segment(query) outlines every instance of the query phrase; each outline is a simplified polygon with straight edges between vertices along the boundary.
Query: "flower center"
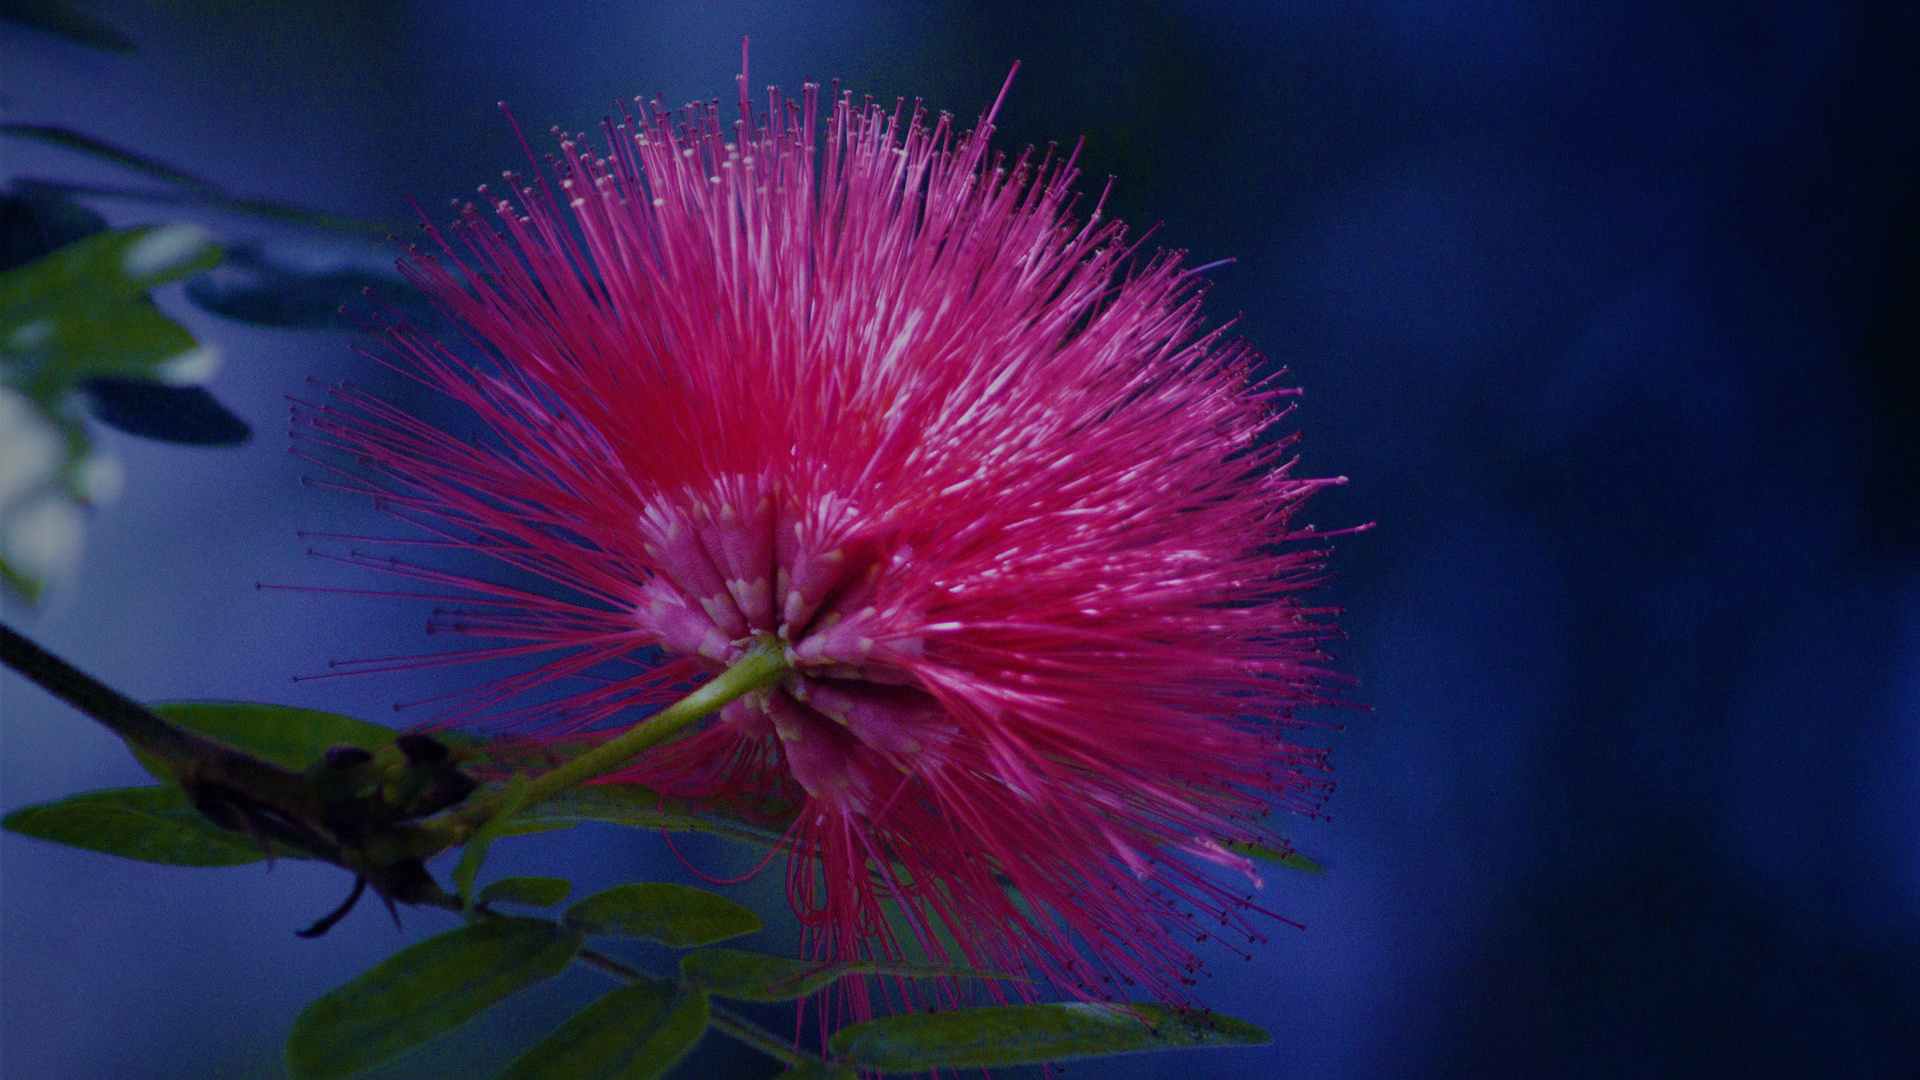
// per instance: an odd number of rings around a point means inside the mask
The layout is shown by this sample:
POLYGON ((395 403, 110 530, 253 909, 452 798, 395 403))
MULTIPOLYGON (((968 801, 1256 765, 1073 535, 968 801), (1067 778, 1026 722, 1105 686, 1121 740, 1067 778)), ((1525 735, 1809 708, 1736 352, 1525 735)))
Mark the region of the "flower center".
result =
POLYGON ((786 641, 794 671, 776 687, 738 699, 719 715, 749 737, 776 738, 793 776, 810 796, 861 813, 892 793, 886 778, 937 762, 954 729, 941 706, 900 663, 919 653, 919 639, 898 631, 901 613, 881 597, 886 576, 912 561, 911 548, 871 540, 872 524, 849 500, 821 496, 802 505, 765 480, 735 476, 718 481, 712 490, 654 504, 643 514, 639 526, 656 575, 643 586, 634 612, 670 652, 699 656, 722 668, 738 660, 765 634, 786 641))

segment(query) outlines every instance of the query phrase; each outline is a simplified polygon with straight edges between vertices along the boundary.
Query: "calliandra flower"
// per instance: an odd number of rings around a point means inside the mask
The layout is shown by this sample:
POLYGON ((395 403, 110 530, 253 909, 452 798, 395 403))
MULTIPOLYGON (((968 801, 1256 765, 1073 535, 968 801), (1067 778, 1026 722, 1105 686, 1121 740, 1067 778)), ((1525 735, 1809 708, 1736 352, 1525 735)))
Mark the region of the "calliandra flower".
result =
POLYGON ((487 196, 498 225, 468 205, 437 258, 415 255, 404 268, 465 332, 461 354, 404 325, 391 329, 395 365, 471 409, 487 431, 468 442, 350 387, 304 417, 313 437, 359 456, 389 510, 518 571, 518 587, 395 560, 375 563, 452 588, 466 603, 439 625, 494 641, 457 659, 538 658, 524 674, 485 685, 455 720, 505 716, 536 741, 616 731, 771 636, 785 643, 795 671, 774 689, 737 700, 697 732, 657 748, 617 777, 712 806, 797 805, 786 884, 816 957, 894 957, 916 951, 955 963, 1041 974, 1080 996, 1124 995, 1116 978, 1177 1001, 1197 966, 1189 942, 1225 927, 1256 937, 1245 890, 1258 880, 1233 843, 1271 843, 1270 810, 1312 811, 1324 794, 1324 752, 1281 738, 1297 707, 1322 703, 1329 612, 1301 605, 1325 555, 1291 519, 1320 481, 1291 476, 1290 439, 1275 432, 1290 392, 1256 377, 1257 356, 1202 326, 1198 279, 1171 254, 1143 258, 1099 212, 1074 216, 1074 158, 1000 157, 988 148, 994 106, 970 134, 955 135, 951 118, 833 98, 823 140, 816 129, 818 87, 754 113, 741 76, 742 121, 724 124, 717 104, 668 113, 656 103, 604 128, 604 149, 563 136, 552 180, 509 177, 511 197, 487 196), (578 675, 586 688, 554 702, 552 685, 578 675), (543 687, 549 699, 500 711, 514 696, 543 687))

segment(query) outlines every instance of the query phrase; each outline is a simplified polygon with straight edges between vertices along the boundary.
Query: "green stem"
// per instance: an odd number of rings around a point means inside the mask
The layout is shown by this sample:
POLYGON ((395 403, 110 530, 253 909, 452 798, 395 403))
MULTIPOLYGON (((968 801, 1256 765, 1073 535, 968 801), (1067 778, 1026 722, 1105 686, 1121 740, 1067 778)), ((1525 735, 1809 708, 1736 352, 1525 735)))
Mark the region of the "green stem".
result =
POLYGON ((715 1029, 794 1068, 823 1063, 822 1058, 798 1049, 759 1026, 721 1006, 709 1003, 709 1023, 715 1029))
POLYGON ((163 760, 205 815, 224 827, 282 841, 323 860, 341 863, 342 855, 323 823, 319 806, 303 776, 172 725, 147 707, 90 676, 9 627, 0 624, 0 662, 108 728, 130 745, 163 760))
POLYGON ((573 959, 577 963, 623 982, 630 983, 652 978, 639 970, 598 952, 584 947, 576 952, 573 959))
MULTIPOLYGON (((798 1049, 760 1026, 724 1007, 709 1001, 709 1023, 715 1029, 792 1067, 823 1064, 822 1058, 798 1049)), ((625 964, 587 948, 582 948, 574 955, 575 962, 624 982, 634 982, 651 977, 625 964)))
POLYGON ((183 771, 226 748, 173 726, 144 706, 76 668, 10 628, 0 624, 0 661, 103 725, 128 742, 165 761, 177 771, 183 771))
POLYGON ((792 670, 783 641, 771 640, 763 642, 718 676, 622 734, 530 781, 520 805, 522 810, 551 799, 573 787, 624 767, 631 759, 743 695, 772 687, 792 670))
MULTIPOLYGON (((709 1001, 709 1023, 716 1029, 792 1067, 823 1063, 822 1058, 798 1049, 760 1026, 724 1007, 709 1001)), ((654 981, 652 976, 622 962, 584 946, 574 954, 574 962, 622 982, 654 981)), ((427 902, 457 913, 463 910, 458 898, 443 893, 427 902)), ((482 918, 498 917, 494 912, 477 907, 472 914, 482 918)))
MULTIPOLYGON (((624 767, 630 760, 743 695, 772 687, 793 670, 783 641, 765 635, 760 644, 715 678, 616 737, 531 780, 511 811, 517 813, 552 799, 574 787, 624 767)), ((464 842, 504 810, 504 795, 473 801, 439 818, 423 823, 413 843, 436 851, 464 842)))

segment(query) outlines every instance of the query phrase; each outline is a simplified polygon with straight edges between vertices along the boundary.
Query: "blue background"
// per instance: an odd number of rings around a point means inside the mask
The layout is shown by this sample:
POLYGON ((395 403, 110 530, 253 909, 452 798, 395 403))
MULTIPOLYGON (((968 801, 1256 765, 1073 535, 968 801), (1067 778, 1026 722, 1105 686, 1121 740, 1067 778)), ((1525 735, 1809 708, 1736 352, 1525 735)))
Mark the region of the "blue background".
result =
MULTIPOLYGON (((1251 961, 1217 952, 1204 1000, 1273 1031, 1272 1047, 1072 1065, 1068 1075, 1145 1077, 1884 1076, 1920 1074, 1920 110, 1920 13, 1900 3, 1157 3, 933 4, 359 4, 184 0, 90 7, 143 46, 128 59, 0 23, 5 120, 70 125, 258 195, 400 224, 409 193, 434 210, 521 159, 493 103, 506 98, 529 129, 584 128, 636 92, 678 101, 731 95, 740 35, 752 34, 755 85, 824 78, 974 116, 1020 59, 1001 144, 1088 138, 1086 187, 1117 173, 1114 212, 1219 269, 1208 306, 1304 384, 1305 471, 1354 478, 1312 508, 1319 525, 1379 524, 1339 545, 1332 598, 1347 608, 1341 656, 1371 712, 1340 712, 1332 822, 1294 830, 1332 868, 1323 878, 1270 873, 1265 900, 1308 927, 1277 930, 1251 961)), ((389 706, 455 684, 459 671, 291 683, 334 660, 420 650, 418 605, 254 589, 255 582, 382 587, 307 558, 297 530, 382 531, 363 504, 301 487, 281 423, 304 378, 378 380, 348 334, 254 329, 198 312, 175 292, 162 303, 229 356, 212 389, 257 428, 241 450, 191 450, 101 435, 128 466, 127 495, 93 517, 83 576, 39 612, 8 608, 8 621, 137 697, 266 699, 397 722, 389 706)), ((410 912, 403 935, 370 906, 315 943, 291 935, 345 891, 338 871, 297 865, 186 872, 75 852, 0 836, 0 1063, 8 1077, 277 1076, 280 1039, 303 1003, 448 919, 410 912)), ((0 801, 10 807, 145 778, 109 735, 8 674, 0 739, 0 801)), ((602 988, 575 972, 381 1075, 488 1074, 602 988)), ((641 875, 686 878, 656 837, 585 828, 498 846, 490 872, 569 872, 581 890, 641 875)), ((126 173, 72 154, 11 140, 0 145, 4 174, 126 183, 126 173)), ((101 200, 111 221, 201 220, 227 240, 289 236, 241 218, 101 200)), ((766 1074, 766 1061, 712 1038, 680 1075, 766 1074)), ((745 856, 692 844, 695 863, 726 873, 745 856)), ((779 901, 772 875, 732 893, 764 908, 779 901)))

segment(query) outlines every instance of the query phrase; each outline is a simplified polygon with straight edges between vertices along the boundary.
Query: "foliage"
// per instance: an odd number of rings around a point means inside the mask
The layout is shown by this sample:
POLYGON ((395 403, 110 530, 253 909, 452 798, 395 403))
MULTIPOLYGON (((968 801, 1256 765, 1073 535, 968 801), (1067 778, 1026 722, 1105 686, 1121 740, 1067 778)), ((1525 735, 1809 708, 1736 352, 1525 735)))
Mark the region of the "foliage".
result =
POLYGON ((266 845, 220 827, 201 814, 177 786, 153 786, 94 791, 51 802, 16 809, 0 820, 0 825, 18 833, 71 846, 142 861, 187 867, 218 867, 242 865, 268 858, 266 845))
POLYGON ((705 945, 758 931, 763 927, 758 916, 750 909, 705 890, 670 883, 648 882, 620 885, 597 893, 569 907, 562 920, 569 927, 584 933, 639 938, 678 948, 705 945))
POLYGON ((0 0, 0 19, 37 30, 78 43, 118 53, 131 54, 138 52, 135 42, 122 32, 89 16, 65 0, 0 0))
POLYGON ((646 1080, 663 1075, 700 1039, 709 1021, 709 999, 703 991, 682 989, 670 982, 641 978, 600 998, 522 1056, 503 1074, 499 1080, 646 1080))
MULTIPOLYGON (((844 1080, 862 1072, 904 1073, 1045 1061, 1133 1051, 1252 1044, 1268 1040, 1257 1027, 1213 1013, 1173 1010, 1149 1003, 1006 1005, 905 1014, 848 1027, 831 1038, 826 1059, 794 1048, 790 1041, 724 1009, 713 998, 750 1002, 790 1001, 822 992, 843 978, 873 976, 956 985, 958 980, 1010 976, 954 966, 882 961, 821 962, 711 945, 761 929, 759 915, 723 895, 675 883, 635 881, 595 892, 552 918, 499 915, 494 906, 554 907, 572 890, 565 879, 508 876, 472 890, 470 904, 442 894, 441 906, 466 912, 467 924, 411 946, 315 1002, 296 1020, 288 1041, 288 1068, 297 1080, 349 1077, 450 1031, 577 962, 622 982, 511 1063, 500 1080, 644 1080, 665 1075, 710 1027, 781 1058, 802 1078, 844 1080), (682 952, 674 979, 645 974, 587 946, 594 937, 649 940, 682 952)), ((166 761, 138 748, 136 754, 161 785, 93 792, 14 811, 2 822, 7 829, 70 846, 173 866, 237 866, 277 855, 306 854, 222 827, 197 810, 166 761)), ((152 709, 178 728, 307 776, 320 775, 343 759, 400 776, 406 759, 393 730, 338 714, 249 702, 175 701, 152 709)), ((725 832, 739 826, 672 806, 644 789, 613 786, 581 790, 520 815, 502 815, 500 835, 594 819, 642 827, 725 832)), ((452 752, 466 761, 486 758, 485 742, 467 741, 452 752)), ((482 864, 470 840, 471 873, 482 864)))
POLYGON ((288 1063, 295 1080, 318 1080, 346 1076, 456 1027, 520 989, 559 974, 579 950, 583 939, 544 919, 498 918, 458 928, 407 948, 356 979, 317 1000, 295 1021, 288 1042, 288 1063))
MULTIPOLYGON (((148 296, 149 289, 212 267, 221 253, 205 233, 189 225, 95 232, 0 273, 0 445, 9 461, 0 501, 0 582, 30 602, 72 566, 81 540, 81 505, 110 500, 118 489, 117 465, 93 451, 84 425, 62 406, 97 382, 107 386, 113 409, 136 425, 142 412, 137 386, 151 385, 164 417, 145 427, 154 434, 176 433, 196 442, 183 420, 206 413, 209 399, 194 398, 195 412, 170 407, 180 395, 205 395, 197 386, 217 365, 218 354, 161 313, 148 296)), ((233 443, 245 438, 246 428, 214 405, 224 422, 217 436, 196 441, 233 443)), ((31 247, 9 240, 10 255, 31 247)), ((59 225, 87 227, 70 216, 59 225)))
MULTIPOLYGON (((216 183, 81 132, 50 125, 5 123, 0 136, 52 145, 98 159, 165 185, 158 189, 103 189, 57 181, 20 179, 0 195, 0 448, 10 462, 0 486, 0 586, 29 603, 74 567, 84 531, 84 507, 110 502, 118 490, 118 465, 94 450, 76 403, 102 423, 140 438, 217 448, 244 443, 252 429, 200 384, 216 370, 221 354, 160 311, 149 295, 154 288, 186 278, 189 300, 229 319, 276 327, 325 328, 345 326, 337 311, 363 296, 427 325, 432 310, 389 266, 387 256, 344 239, 245 244, 226 253, 198 226, 180 224, 109 230, 104 220, 66 196, 81 193, 202 205, 332 233, 339 237, 388 233, 390 229, 231 194, 216 183)), ((108 49, 133 52, 133 42, 67 4, 48 0, 8 0, 0 5, 0 18, 108 49)))
POLYGON ((942 1012, 906 1014, 844 1028, 831 1039, 832 1050, 845 1063, 858 1069, 891 1073, 924 1072, 939 1068, 1004 1066, 1135 1051, 1223 1045, 1258 1045, 1271 1041, 1266 1032, 1254 1025, 1200 1010, 1175 1010, 1151 1004, 1100 1005, 1085 1002, 946 1010, 942 1012))

